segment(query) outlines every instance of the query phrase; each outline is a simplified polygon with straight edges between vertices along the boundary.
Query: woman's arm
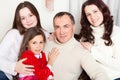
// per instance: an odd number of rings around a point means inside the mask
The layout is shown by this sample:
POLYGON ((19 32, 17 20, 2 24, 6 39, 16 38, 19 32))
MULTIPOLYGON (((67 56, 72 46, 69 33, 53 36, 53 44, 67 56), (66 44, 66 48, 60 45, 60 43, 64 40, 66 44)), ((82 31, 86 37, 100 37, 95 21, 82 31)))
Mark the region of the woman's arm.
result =
POLYGON ((81 58, 81 65, 84 70, 85 70, 89 77, 93 80, 110 80, 104 70, 105 69, 102 69, 99 65, 93 58, 90 54, 91 53, 87 53, 83 54, 83 56, 81 58))

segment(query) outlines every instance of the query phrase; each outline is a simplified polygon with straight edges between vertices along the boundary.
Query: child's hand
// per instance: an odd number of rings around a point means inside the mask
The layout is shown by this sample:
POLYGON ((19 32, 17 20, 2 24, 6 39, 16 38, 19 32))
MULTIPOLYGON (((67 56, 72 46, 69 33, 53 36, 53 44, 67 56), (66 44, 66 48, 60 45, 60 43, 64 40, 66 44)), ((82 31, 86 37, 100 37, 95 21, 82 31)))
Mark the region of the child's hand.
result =
POLYGON ((58 49, 56 48, 52 48, 51 52, 49 52, 48 59, 48 64, 52 66, 57 57, 59 53, 58 49))

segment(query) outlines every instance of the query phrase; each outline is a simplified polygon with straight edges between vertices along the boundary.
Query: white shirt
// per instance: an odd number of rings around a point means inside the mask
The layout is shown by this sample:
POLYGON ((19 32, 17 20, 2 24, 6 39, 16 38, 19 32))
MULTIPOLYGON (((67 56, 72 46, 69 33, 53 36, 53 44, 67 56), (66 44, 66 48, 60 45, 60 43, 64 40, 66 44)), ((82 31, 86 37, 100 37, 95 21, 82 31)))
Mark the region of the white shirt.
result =
POLYGON ((6 76, 11 80, 12 80, 12 75, 16 75, 18 73, 14 72, 14 70, 15 66, 18 59, 18 56, 20 47, 23 37, 24 36, 20 35, 19 31, 15 29, 13 29, 9 31, 6 35, 2 41, 0 45, 0 71, 1 69, 4 73, 5 71, 6 76))

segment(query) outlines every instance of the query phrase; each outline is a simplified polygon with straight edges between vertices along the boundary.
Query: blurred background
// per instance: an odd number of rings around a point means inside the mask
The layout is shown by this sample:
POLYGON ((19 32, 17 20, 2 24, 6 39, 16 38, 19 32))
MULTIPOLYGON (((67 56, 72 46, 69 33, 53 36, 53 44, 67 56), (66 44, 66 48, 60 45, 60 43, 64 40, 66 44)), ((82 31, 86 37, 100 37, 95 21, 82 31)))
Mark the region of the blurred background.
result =
MULTIPOLYGON (((53 18, 56 13, 60 11, 66 11, 72 13, 75 18, 76 24, 76 29, 75 33, 78 34, 81 26, 80 25, 81 6, 84 1, 87 1, 85 0, 27 0, 25 1, 29 1, 34 4, 34 5, 37 9, 40 15, 41 23, 44 29, 45 28, 47 31, 52 32, 53 30, 53 18)), ((1 0, 0 3, 0 42, 4 36, 9 29, 11 29, 13 21, 15 10, 17 6, 17 5, 21 2, 26 0, 1 0)), ((114 19, 114 24, 115 24, 120 27, 120 0, 103 0, 108 6, 111 12, 111 16, 112 14, 114 19)))

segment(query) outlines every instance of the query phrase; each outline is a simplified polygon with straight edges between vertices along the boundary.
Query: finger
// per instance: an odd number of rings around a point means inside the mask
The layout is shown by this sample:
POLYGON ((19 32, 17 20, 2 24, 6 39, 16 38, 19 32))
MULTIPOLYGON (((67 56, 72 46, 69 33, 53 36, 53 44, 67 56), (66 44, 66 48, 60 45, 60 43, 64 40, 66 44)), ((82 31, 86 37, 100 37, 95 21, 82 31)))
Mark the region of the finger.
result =
POLYGON ((36 71, 33 69, 26 68, 25 71, 30 72, 36 71))
POLYGON ((32 71, 25 70, 24 73, 21 74, 32 74, 34 72, 32 71))
POLYGON ((35 67, 32 65, 25 65, 26 68, 33 69, 35 67))
POLYGON ((52 48, 52 49, 49 53, 49 55, 51 55, 55 52, 56 48, 52 48))
POLYGON ((23 62, 28 59, 26 58, 24 58, 19 61, 21 62, 23 62))
POLYGON ((57 47, 56 49, 55 47, 53 50, 54 53, 57 53, 58 51, 57 47))

